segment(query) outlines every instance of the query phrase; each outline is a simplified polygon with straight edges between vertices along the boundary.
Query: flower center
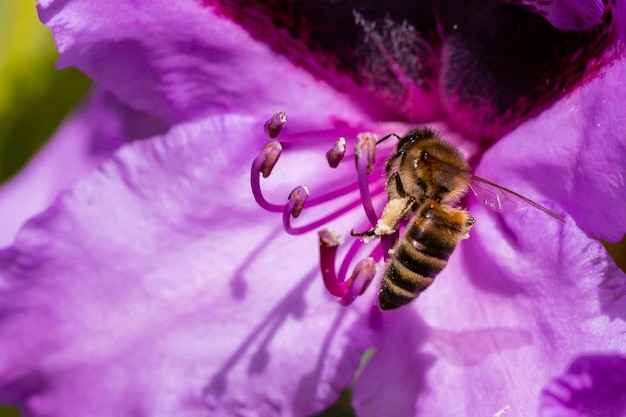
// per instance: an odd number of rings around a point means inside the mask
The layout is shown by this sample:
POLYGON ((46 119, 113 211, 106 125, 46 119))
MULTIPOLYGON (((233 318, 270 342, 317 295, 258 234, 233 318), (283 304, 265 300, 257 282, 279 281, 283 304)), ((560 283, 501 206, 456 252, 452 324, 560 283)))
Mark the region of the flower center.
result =
POLYGON ((271 0, 262 2, 245 0, 234 2, 219 0, 204 1, 239 23, 254 37, 341 90, 376 104, 374 119, 406 120, 416 124, 445 119, 457 130, 474 137, 496 138, 506 133, 581 82, 602 65, 603 53, 611 41, 613 30, 612 3, 605 2, 603 12, 586 25, 576 25, 576 10, 573 14, 565 1, 562 6, 549 1, 452 0, 369 2, 271 0), (570 16, 572 30, 560 30, 548 20, 556 15, 556 20, 570 16))

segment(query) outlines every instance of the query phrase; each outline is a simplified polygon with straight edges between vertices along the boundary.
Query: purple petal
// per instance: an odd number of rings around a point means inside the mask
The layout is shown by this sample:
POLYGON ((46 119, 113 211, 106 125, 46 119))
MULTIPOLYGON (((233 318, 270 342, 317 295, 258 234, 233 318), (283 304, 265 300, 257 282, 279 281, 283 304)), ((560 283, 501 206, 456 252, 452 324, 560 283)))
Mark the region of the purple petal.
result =
POLYGON ((162 415, 177 416, 222 416, 238 414, 299 416, 314 413, 336 399, 340 390, 349 384, 365 347, 370 345, 367 332, 359 331, 362 312, 356 307, 346 310, 324 293, 317 268, 316 236, 312 233, 300 238, 303 243, 295 246, 277 225, 273 217, 257 208, 248 189, 249 162, 262 146, 264 120, 232 116, 177 126, 165 136, 132 143, 120 149, 111 160, 60 195, 50 208, 23 227, 12 247, 0 252, 0 340, 0 399, 24 405, 27 415, 84 416, 162 415))
POLYGON ((624 351, 626 328, 623 320, 626 303, 623 292, 626 277, 614 264, 600 243, 589 238, 572 223, 563 224, 536 210, 498 215, 473 202, 468 209, 477 220, 468 240, 460 243, 446 268, 411 307, 385 316, 380 336, 382 345, 356 383, 353 396, 359 417, 377 416, 388 407, 397 415, 447 416, 451 415, 528 416, 537 412, 540 392, 550 378, 582 352, 624 351), (611 315, 617 314, 620 320, 611 320, 611 315))
POLYGON ((623 214, 626 210, 626 129, 623 122, 626 109, 626 87, 623 82, 626 75, 626 59, 620 57, 606 67, 599 76, 573 92, 537 117, 524 124, 499 142, 485 154, 477 171, 478 175, 500 183, 563 213, 567 213, 580 228, 595 237, 617 242, 626 232, 626 218, 623 214))
POLYGON ((44 210, 52 201, 59 191, 109 157, 112 152, 124 143, 164 131, 166 126, 160 121, 135 111, 123 105, 110 95, 98 90, 92 94, 85 104, 68 118, 53 137, 20 173, 0 188, 0 247, 8 245, 13 239, 17 231, 27 219, 44 210))
POLYGON ((572 363, 564 374, 550 382, 542 393, 538 417, 601 417, 605 416, 622 417, 626 415, 626 357, 614 355, 590 355, 579 357, 572 363))
POLYGON ((286 58, 275 53, 265 44, 254 39, 241 27, 234 24, 223 16, 218 16, 211 6, 202 7, 199 1, 138 1, 122 3, 96 2, 86 0, 54 1, 41 1, 39 7, 40 19, 52 29, 61 56, 59 67, 76 66, 131 107, 162 117, 171 122, 190 119, 205 114, 221 114, 225 112, 269 116, 278 110, 288 109, 291 120, 310 126, 323 125, 332 120, 341 119, 357 122, 363 119, 363 113, 352 98, 335 90, 286 58))

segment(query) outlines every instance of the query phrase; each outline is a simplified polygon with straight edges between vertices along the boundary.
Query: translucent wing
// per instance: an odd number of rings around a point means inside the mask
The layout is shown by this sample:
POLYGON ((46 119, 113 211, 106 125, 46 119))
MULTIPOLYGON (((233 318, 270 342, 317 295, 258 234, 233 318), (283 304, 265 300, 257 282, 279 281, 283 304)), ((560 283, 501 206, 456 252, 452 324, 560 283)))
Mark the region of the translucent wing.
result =
POLYGON ((507 188, 485 179, 471 174, 466 170, 460 169, 449 164, 431 155, 429 155, 429 162, 439 179, 446 178, 453 176, 469 176, 469 187, 476 197, 485 205, 496 212, 511 211, 522 209, 529 206, 539 210, 564 223, 566 222, 562 217, 545 207, 507 188))
POLYGON ((482 203, 493 210, 499 212, 510 210, 517 210, 525 207, 530 206, 541 211, 562 222, 566 222, 562 217, 545 207, 509 189, 477 176, 472 175, 472 180, 469 186, 471 190, 482 203))

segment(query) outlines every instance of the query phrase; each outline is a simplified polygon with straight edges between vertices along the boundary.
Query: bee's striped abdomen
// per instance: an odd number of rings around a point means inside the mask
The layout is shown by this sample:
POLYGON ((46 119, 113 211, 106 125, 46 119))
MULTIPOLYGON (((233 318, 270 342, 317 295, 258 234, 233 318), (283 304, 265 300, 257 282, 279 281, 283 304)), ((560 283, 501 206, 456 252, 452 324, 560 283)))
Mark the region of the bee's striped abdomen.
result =
POLYGON ((380 308, 384 310, 394 309, 404 305, 413 300, 433 282, 435 278, 445 266, 450 255, 463 236, 463 226, 447 218, 437 215, 436 210, 442 206, 437 205, 435 208, 431 207, 421 211, 421 215, 416 217, 394 249, 393 257, 389 260, 385 274, 383 278, 379 295, 380 308))

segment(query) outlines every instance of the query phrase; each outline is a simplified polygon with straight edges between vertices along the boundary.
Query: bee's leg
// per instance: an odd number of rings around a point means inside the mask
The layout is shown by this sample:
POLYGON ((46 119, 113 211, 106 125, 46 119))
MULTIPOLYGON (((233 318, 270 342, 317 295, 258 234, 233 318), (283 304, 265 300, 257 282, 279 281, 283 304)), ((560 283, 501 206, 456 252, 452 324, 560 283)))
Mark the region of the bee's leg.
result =
POLYGON ((372 239, 376 236, 375 231, 375 227, 372 228, 364 232, 355 232, 353 228, 350 233, 352 236, 360 238, 366 241, 368 241, 372 239))
MULTIPOLYGON (((402 185, 400 177, 398 173, 393 173, 388 175, 386 187, 389 197, 389 202, 394 201, 394 206, 398 200, 408 199, 402 185)), ((385 233, 381 234, 379 226, 383 219, 391 217, 384 212, 390 210, 386 207, 390 204, 388 203, 376 225, 367 231, 358 233, 352 230, 350 235, 361 238, 365 240, 370 240, 385 233)), ((393 228, 397 228, 397 224, 407 211, 411 205, 408 201, 400 214, 397 214, 401 217, 393 224, 393 228)), ((385 222, 382 223, 384 226, 385 222)))
POLYGON ((379 220, 377 223, 376 228, 378 232, 377 235, 390 234, 396 231, 400 222, 410 210, 414 210, 416 201, 414 197, 407 197, 403 198, 399 198, 391 200, 387 203, 379 220))
POLYGON ((397 198, 406 198, 407 194, 402 183, 399 173, 395 172, 397 173, 392 173, 388 174, 387 178, 386 188, 388 196, 390 200, 397 198))
POLYGON ((465 228, 463 234, 463 239, 465 239, 469 238, 469 232, 475 222, 475 219, 472 217, 468 215, 464 227, 465 225, 465 228))
POLYGON ((405 198, 396 198, 389 201, 385 207, 382 214, 377 223, 374 227, 364 232, 360 233, 351 232, 351 236, 359 237, 366 241, 370 240, 376 237, 394 233, 397 229, 401 220, 402 220, 409 211, 413 210, 416 203, 415 197, 407 197, 405 198))

